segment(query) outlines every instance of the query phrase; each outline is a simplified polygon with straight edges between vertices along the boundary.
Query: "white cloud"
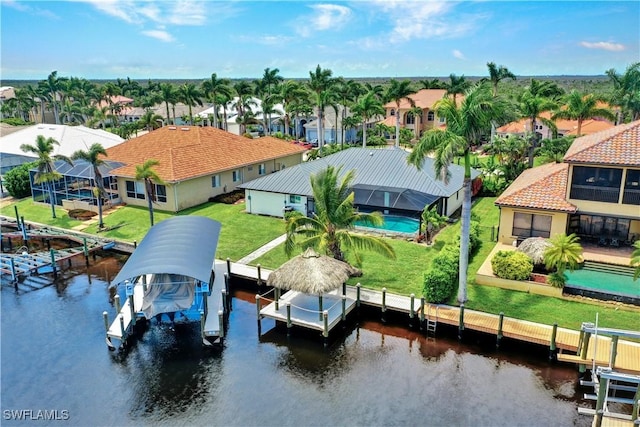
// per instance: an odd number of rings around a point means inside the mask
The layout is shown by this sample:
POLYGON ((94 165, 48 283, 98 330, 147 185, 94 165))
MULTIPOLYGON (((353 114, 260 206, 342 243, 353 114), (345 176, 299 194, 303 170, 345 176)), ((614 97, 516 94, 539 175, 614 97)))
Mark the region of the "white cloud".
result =
POLYGON ((580 42, 581 46, 591 49, 600 49, 610 51, 620 51, 625 50, 625 46, 621 44, 617 43, 605 42, 589 42, 584 41, 580 42))
POLYGON ((346 6, 331 4, 319 4, 310 6, 313 11, 311 14, 304 17, 300 17, 298 21, 306 23, 298 26, 296 30, 298 34, 304 37, 310 36, 313 32, 318 31, 338 30, 344 27, 352 18, 352 10, 346 6))
POLYGON ((453 56, 458 59, 464 60, 466 59, 463 53, 460 51, 456 49, 455 48, 452 52, 453 56))
POLYGON ((131 24, 139 24, 152 23, 162 25, 198 26, 205 25, 207 18, 205 11, 205 3, 201 1, 186 0, 153 2, 147 1, 121 0, 81 0, 94 6, 98 11, 117 18, 131 24))
POLYGON ((19 2, 11 0, 2 0, 2 5, 10 7, 16 10, 34 15, 42 16, 51 19, 60 19, 60 17, 54 13, 49 10, 40 8, 26 4, 23 2, 19 2))
POLYGON ((173 36, 166 31, 162 30, 146 30, 141 33, 149 37, 155 38, 164 42, 170 42, 174 41, 174 40, 173 36))

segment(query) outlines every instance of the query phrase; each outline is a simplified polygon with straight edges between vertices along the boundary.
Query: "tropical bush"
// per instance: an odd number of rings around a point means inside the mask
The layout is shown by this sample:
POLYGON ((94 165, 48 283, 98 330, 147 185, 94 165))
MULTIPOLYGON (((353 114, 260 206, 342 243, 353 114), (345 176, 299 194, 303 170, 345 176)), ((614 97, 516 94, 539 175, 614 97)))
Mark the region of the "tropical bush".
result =
POLYGON ((514 251, 498 251, 491 260, 492 270, 495 275, 501 278, 513 280, 528 280, 533 270, 533 263, 530 257, 522 252, 514 251))
POLYGON ((247 132, 246 131, 243 135, 244 137, 249 139, 253 139, 253 135, 252 137, 251 133, 247 132))
POLYGON ((29 176, 29 170, 35 166, 35 163, 29 162, 12 169, 5 174, 3 178, 3 182, 5 187, 11 196, 17 199, 27 197, 31 195, 31 190, 29 176))
POLYGON ((8 124, 12 126, 18 126, 29 125, 33 124, 33 122, 27 121, 21 118, 17 118, 12 117, 8 118, 5 118, 0 121, 4 123, 8 124))
POLYGON ((433 303, 439 303, 447 301, 456 292, 458 281, 459 257, 459 248, 451 246, 442 249, 439 254, 433 258, 430 269, 424 274, 424 284, 423 291, 426 301, 433 303))
POLYGON ((547 276, 547 283, 553 287, 562 288, 564 287, 568 278, 566 274, 562 272, 557 271, 547 276))
MULTIPOLYGON (((476 253, 479 248, 481 244, 480 234, 481 230, 479 221, 472 217, 470 224, 470 230, 469 253, 469 257, 471 257, 476 253)), ((456 243, 459 249, 460 241, 460 237, 458 234, 457 238, 456 243)))

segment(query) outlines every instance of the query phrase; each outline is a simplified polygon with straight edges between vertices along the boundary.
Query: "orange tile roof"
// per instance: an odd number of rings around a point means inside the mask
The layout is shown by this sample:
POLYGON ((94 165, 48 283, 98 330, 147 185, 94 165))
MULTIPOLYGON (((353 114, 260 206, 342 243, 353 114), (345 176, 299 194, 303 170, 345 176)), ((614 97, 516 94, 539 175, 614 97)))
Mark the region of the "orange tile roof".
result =
MULTIPOLYGON (((583 121, 581 131, 582 135, 586 135, 590 134, 614 127, 613 123, 603 120, 590 119, 583 121)), ((530 130, 530 119, 524 118, 518 121, 512 122, 498 128, 496 132, 503 133, 523 133, 530 130)), ((558 132, 564 134, 565 136, 577 134, 577 120, 569 120, 559 119, 555 121, 558 132)), ((551 112, 542 112, 539 117, 551 120, 551 112)))
POLYGON ((396 117, 395 115, 393 116, 389 116, 384 119, 384 120, 377 122, 378 123, 384 124, 395 128, 396 124, 396 117))
POLYGON ((568 173, 569 165, 565 163, 550 163, 526 170, 496 199, 495 204, 499 206, 507 206, 557 211, 568 212, 576 212, 578 207, 566 201, 566 190, 568 179, 568 173))
POLYGON ((616 126, 593 134, 580 137, 575 140, 565 155, 564 161, 571 163, 589 163, 615 165, 640 166, 640 120, 630 123, 616 126))
POLYGON ((136 138, 131 139, 111 148, 107 149, 108 159, 122 162, 128 164, 112 171, 113 175, 129 177, 135 176, 135 166, 149 159, 159 160, 159 165, 154 168, 164 182, 175 182, 216 173, 304 152, 306 148, 272 137, 250 139, 211 127, 166 126, 136 138))
MULTIPOLYGON (((422 89, 415 93, 408 96, 415 101, 415 106, 425 109, 433 109, 434 104, 445 96, 447 90, 441 89, 422 89)), ((412 108, 410 104, 406 99, 402 99, 400 103, 400 109, 408 109, 412 108)), ((386 108, 396 108, 396 105, 395 101, 390 101, 383 106, 386 108)), ((456 99, 459 104, 463 97, 459 95, 456 99)))

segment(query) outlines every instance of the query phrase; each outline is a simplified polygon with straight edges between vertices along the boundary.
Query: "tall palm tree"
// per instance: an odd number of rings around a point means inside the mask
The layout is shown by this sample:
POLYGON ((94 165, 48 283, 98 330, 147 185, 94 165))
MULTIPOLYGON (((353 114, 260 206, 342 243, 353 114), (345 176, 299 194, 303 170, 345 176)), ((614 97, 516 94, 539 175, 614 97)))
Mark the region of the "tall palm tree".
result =
POLYGON ((489 73, 489 79, 492 85, 493 90, 492 91, 494 98, 498 93, 498 83, 502 80, 509 78, 509 79, 516 80, 516 76, 510 71, 505 67, 501 65, 497 67, 494 62, 488 62, 487 65, 489 73))
POLYGON ((99 215, 99 221, 98 228, 104 228, 103 217, 103 200, 106 194, 104 184, 103 177, 99 169, 105 162, 100 156, 107 157, 107 153, 104 147, 99 143, 95 143, 90 146, 88 150, 79 150, 73 153, 71 157, 72 160, 85 160, 92 166, 93 170, 95 185, 95 195, 97 199, 99 215))
POLYGON ((410 80, 406 80, 400 81, 392 79, 385 92, 384 99, 388 102, 393 101, 396 105, 395 116, 396 120, 395 139, 395 148, 399 147, 400 137, 400 104, 403 99, 408 101, 411 107, 415 107, 415 102, 409 95, 413 94, 414 90, 412 89, 410 80))
POLYGON ((385 112, 382 102, 378 99, 373 91, 370 91, 356 102, 352 108, 354 113, 358 115, 362 120, 363 138, 363 148, 366 148, 367 138, 366 129, 367 131, 367 122, 373 117, 378 116, 383 116, 385 112))
POLYGON ((284 81, 283 77, 279 75, 279 70, 280 69, 276 68, 272 70, 269 68, 265 68, 263 76, 260 83, 267 95, 271 95, 276 92, 279 84, 284 81))
POLYGON ((163 117, 157 114, 156 114, 151 110, 147 110, 144 115, 140 117, 139 121, 136 122, 139 128, 143 128, 149 131, 156 129, 162 126, 163 117))
POLYGON ((629 117, 633 121, 640 119, 640 62, 636 62, 628 66, 624 74, 620 75, 614 69, 610 69, 606 72, 613 84, 613 93, 611 97, 612 104, 618 106, 622 109, 621 113, 622 117, 619 122, 623 122, 625 117, 629 117))
POLYGON ((290 108, 295 105, 296 102, 306 97, 307 93, 299 83, 293 80, 288 80, 279 85, 279 92, 278 96, 283 106, 284 110, 283 118, 285 129, 285 135, 289 135, 290 133, 291 114, 295 112, 290 108))
POLYGON ((471 87, 471 83, 467 81, 464 75, 460 76, 459 77, 452 73, 449 77, 451 82, 445 83, 446 95, 452 95, 454 104, 458 103, 457 102, 457 95, 463 94, 471 87))
POLYGON ((53 109, 55 123, 60 124, 59 112, 58 107, 58 100, 60 88, 60 79, 57 75, 57 71, 52 71, 44 82, 42 87, 46 88, 47 93, 47 97, 48 97, 53 109))
POLYGON ((172 122, 169 108, 169 104, 175 105, 177 101, 177 89, 173 84, 169 83, 160 83, 160 96, 161 100, 165 103, 166 109, 166 115, 167 123, 175 124, 175 116, 172 122))
POLYGON ((443 82, 436 78, 432 78, 434 79, 428 80, 424 79, 419 81, 421 89, 445 89, 447 84, 443 82))
POLYGON ((436 103, 434 108, 438 116, 446 118, 447 125, 446 129, 431 129, 426 132, 414 148, 408 159, 409 163, 421 169, 425 157, 431 153, 435 154, 434 166, 437 176, 446 182, 449 178, 449 166, 457 153, 462 153, 464 157, 464 175, 461 229, 458 302, 463 303, 467 300, 466 284, 469 250, 471 202, 471 158, 470 153, 471 147, 479 144, 481 135, 490 128, 491 121, 500 118, 507 106, 504 100, 492 96, 490 87, 485 83, 481 82, 473 86, 465 93, 465 97, 459 107, 452 98, 443 98, 436 103))
POLYGON ((614 121, 616 116, 608 109, 597 106, 599 102, 605 102, 605 98, 591 94, 584 95, 573 89, 565 100, 565 108, 559 110, 552 116, 552 120, 560 119, 577 120, 577 136, 580 137, 583 121, 597 117, 602 117, 614 121))
POLYGON ((316 210, 312 217, 306 217, 302 215, 293 215, 287 220, 286 229, 285 251, 290 257, 296 247, 306 248, 313 247, 319 251, 341 261, 345 261, 346 250, 353 256, 356 265, 360 265, 362 260, 358 252, 360 250, 367 250, 374 251, 395 260, 395 252, 389 243, 382 238, 352 233, 357 220, 374 225, 382 225, 383 219, 380 213, 359 213, 354 206, 354 194, 350 186, 356 173, 352 170, 347 172, 339 183, 340 168, 336 169, 332 165, 311 176, 311 184, 316 210))
POLYGON ((640 278, 640 240, 635 242, 633 246, 634 248, 633 252, 632 252, 630 264, 631 266, 635 266, 634 277, 633 275, 634 281, 640 278))
POLYGON ((248 119, 246 121, 243 117, 246 113, 253 114, 253 107, 256 107, 257 105, 252 96, 253 93, 251 84, 244 80, 234 83, 233 87, 236 97, 233 102, 237 113, 237 121, 240 125, 240 135, 246 133, 246 126, 248 119))
POLYGON ((136 165, 136 170, 135 179, 138 181, 144 181, 145 185, 146 196, 148 201, 148 205, 150 217, 150 225, 154 226, 153 203, 156 201, 155 184, 165 184, 153 168, 159 164, 159 161, 154 159, 148 159, 141 165, 136 165))
POLYGON ((528 118, 530 122, 531 138, 529 150, 529 168, 533 167, 534 157, 538 139, 538 135, 536 131, 536 124, 537 120, 541 120, 551 126, 555 126, 553 123, 539 116, 544 112, 556 108, 557 104, 555 101, 541 94, 534 85, 524 89, 524 92, 517 98, 517 108, 521 117, 528 118))
POLYGON ((202 106, 203 104, 201 99, 202 95, 195 84, 187 82, 178 87, 178 97, 184 104, 188 106, 189 112, 189 120, 191 125, 193 125, 193 120, 192 107, 196 105, 202 106))
POLYGON ((307 83, 309 88, 314 95, 314 101, 317 111, 317 126, 319 150, 322 151, 324 144, 324 133, 323 129, 324 115, 324 111, 327 106, 334 103, 335 93, 333 89, 335 85, 335 80, 332 76, 332 71, 329 69, 322 69, 318 64, 314 72, 309 71, 310 79, 307 83))
POLYGON ((218 95, 223 94, 231 95, 230 79, 218 78, 216 73, 212 73, 209 80, 205 80, 202 84, 202 89, 205 96, 207 96, 212 103, 214 113, 212 126, 218 128, 218 109, 217 107, 218 95))
POLYGON ((56 218, 55 207, 55 202, 53 188, 53 183, 63 177, 55 168, 55 160, 62 160, 72 165, 72 161, 69 158, 62 155, 52 155, 55 145, 59 145, 59 142, 50 137, 46 138, 42 135, 38 135, 34 145, 28 144, 21 144, 20 149, 24 152, 31 153, 37 156, 36 164, 37 170, 34 179, 34 183, 46 183, 48 188, 50 201, 52 212, 52 218, 56 218))

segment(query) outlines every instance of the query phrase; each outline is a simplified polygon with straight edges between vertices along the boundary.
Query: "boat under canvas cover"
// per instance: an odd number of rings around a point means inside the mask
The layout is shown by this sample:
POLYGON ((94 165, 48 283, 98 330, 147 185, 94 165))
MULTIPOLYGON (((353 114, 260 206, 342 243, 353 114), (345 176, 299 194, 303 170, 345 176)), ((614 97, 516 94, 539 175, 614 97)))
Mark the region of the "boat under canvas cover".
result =
POLYGON ((144 292, 141 310, 144 314, 145 318, 149 319, 158 314, 176 312, 189 309, 193 305, 195 293, 195 287, 194 280, 186 276, 169 274, 155 274, 147 281, 146 292, 144 292))

